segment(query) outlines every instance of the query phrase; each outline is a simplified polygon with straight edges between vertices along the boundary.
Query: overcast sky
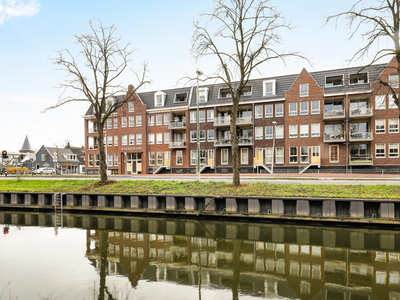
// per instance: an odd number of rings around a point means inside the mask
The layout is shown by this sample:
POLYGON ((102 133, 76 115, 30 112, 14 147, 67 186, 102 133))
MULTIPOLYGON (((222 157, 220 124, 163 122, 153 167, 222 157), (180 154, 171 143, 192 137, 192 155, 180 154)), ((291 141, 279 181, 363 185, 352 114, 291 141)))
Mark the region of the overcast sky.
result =
MULTIPOLYGON (((82 118, 88 107, 88 103, 71 103, 49 112, 41 113, 45 108, 55 104, 62 92, 57 87, 65 78, 66 74, 51 63, 51 58, 56 57, 56 50, 69 49, 75 54, 79 50, 74 43, 74 35, 90 32, 88 21, 94 18, 100 19, 105 27, 115 24, 117 28, 116 35, 122 37, 122 41, 131 44, 131 49, 135 49, 131 69, 140 71, 142 62, 147 60, 151 83, 140 91, 154 91, 176 87, 179 79, 186 75, 194 74, 197 68, 206 73, 212 73, 215 67, 212 62, 205 59, 198 63, 190 56, 191 39, 193 32, 193 21, 203 12, 210 12, 214 4, 212 0, 172 0, 168 1, 152 0, 143 1, 133 0, 70 0, 66 1, 42 0, 0 0, 0 150, 18 151, 21 147, 27 134, 33 149, 38 149, 42 145, 51 146, 58 145, 63 147, 65 139, 71 141, 74 146, 84 146, 84 123, 82 118)), ((281 61, 261 66, 260 73, 254 74, 253 78, 298 73, 304 68, 310 71, 333 69, 348 66, 346 60, 350 58, 360 44, 361 39, 347 40, 348 31, 343 20, 337 27, 333 24, 324 25, 324 17, 351 5, 348 0, 327 1, 315 0, 301 1, 295 0, 271 1, 295 28, 291 31, 281 31, 284 49, 290 51, 299 51, 311 60, 312 66, 303 60, 294 58, 287 61, 286 67, 281 61)), ((124 85, 135 84, 135 77, 130 73, 120 78, 124 85)), ((359 61, 350 65, 359 65, 364 62, 359 61)))

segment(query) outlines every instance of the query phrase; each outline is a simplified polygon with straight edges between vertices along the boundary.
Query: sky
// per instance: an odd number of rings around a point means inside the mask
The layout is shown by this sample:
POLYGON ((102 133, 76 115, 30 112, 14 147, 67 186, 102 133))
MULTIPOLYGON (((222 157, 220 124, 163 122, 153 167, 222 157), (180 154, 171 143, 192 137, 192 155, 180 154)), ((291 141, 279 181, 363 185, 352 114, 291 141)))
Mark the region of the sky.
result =
MULTIPOLYGON (((123 43, 130 43, 130 49, 135 50, 129 72, 120 76, 120 82, 125 86, 137 83, 136 78, 131 70, 140 71, 144 62, 148 65, 148 78, 151 82, 138 91, 155 91, 183 86, 183 81, 178 82, 181 77, 193 75, 198 69, 210 75, 216 68, 214 61, 207 58, 197 62, 190 54, 191 40, 194 31, 193 22, 198 19, 201 13, 212 11, 214 4, 213 0, 149 0, 145 1, 133 0, 56 0, 0 0, 0 150, 14 152, 20 150, 27 135, 33 149, 39 149, 42 145, 63 147, 68 140, 73 146, 84 146, 84 116, 89 106, 89 102, 73 102, 44 113, 43 111, 57 102, 62 93, 58 87, 66 78, 66 73, 55 66, 52 61, 60 50, 67 49, 77 55, 80 49, 74 42, 74 36, 91 32, 88 21, 92 19, 99 19, 104 26, 116 25, 116 36, 120 36, 123 43)), ((298 74, 304 67, 310 72, 359 65, 367 61, 347 62, 363 42, 358 36, 348 41, 349 31, 344 20, 336 24, 332 23, 324 26, 324 18, 350 6, 349 0, 337 0, 333 6, 331 1, 311 0, 304 1, 292 0, 281 1, 270 0, 294 28, 281 31, 282 41, 281 47, 286 51, 299 51, 310 60, 311 64, 305 60, 294 58, 288 59, 285 64, 280 60, 262 65, 252 78, 269 77, 279 75, 298 74)))

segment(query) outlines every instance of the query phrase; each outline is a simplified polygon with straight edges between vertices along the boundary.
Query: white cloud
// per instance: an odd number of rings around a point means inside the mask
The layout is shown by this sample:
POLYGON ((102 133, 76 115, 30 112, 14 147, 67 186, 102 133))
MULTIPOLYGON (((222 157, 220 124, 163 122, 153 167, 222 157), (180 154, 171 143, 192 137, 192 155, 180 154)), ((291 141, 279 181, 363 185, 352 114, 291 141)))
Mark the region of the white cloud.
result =
POLYGON ((39 11, 41 4, 36 2, 36 0, 32 0, 28 2, 23 0, 0 0, 0 25, 6 20, 11 18, 25 16, 31 16, 37 14, 39 11))

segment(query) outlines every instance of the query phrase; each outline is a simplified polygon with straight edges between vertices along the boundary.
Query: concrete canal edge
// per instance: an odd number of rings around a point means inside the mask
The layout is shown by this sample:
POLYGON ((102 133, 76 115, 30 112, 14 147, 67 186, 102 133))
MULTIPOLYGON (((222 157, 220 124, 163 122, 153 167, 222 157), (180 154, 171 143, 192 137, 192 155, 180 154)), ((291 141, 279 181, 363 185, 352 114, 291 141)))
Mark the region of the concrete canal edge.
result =
POLYGON ((319 223, 323 222, 335 224, 347 223, 374 226, 387 226, 400 229, 400 201, 388 199, 362 199, 279 197, 224 197, 181 195, 143 195, 121 194, 77 194, 10 192, 0 192, 0 210, 48 211, 57 209, 69 212, 79 212, 109 214, 156 216, 172 216, 176 218, 199 218, 232 220, 248 220, 266 222, 270 221, 319 223))

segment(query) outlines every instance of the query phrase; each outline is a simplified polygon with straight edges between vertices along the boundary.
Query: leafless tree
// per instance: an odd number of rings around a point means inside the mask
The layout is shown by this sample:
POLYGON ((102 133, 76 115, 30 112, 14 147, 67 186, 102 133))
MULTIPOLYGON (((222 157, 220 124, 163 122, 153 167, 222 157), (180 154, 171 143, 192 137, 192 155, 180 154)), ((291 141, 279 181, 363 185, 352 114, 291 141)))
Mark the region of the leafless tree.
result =
POLYGON ((238 106, 247 84, 252 74, 263 64, 269 61, 277 59, 285 60, 288 56, 302 56, 296 52, 281 52, 277 50, 277 45, 281 43, 280 29, 291 29, 291 24, 287 24, 279 11, 271 5, 269 0, 216 0, 213 12, 202 14, 199 19, 206 20, 203 26, 199 20, 195 24, 195 30, 192 40, 192 54, 197 60, 209 56, 216 58, 217 62, 217 68, 214 74, 209 76, 209 78, 217 79, 226 84, 229 89, 232 100, 232 106, 230 126, 230 131, 232 142, 233 177, 233 185, 240 186, 238 137, 236 125, 238 106), (208 29, 209 24, 217 26, 213 33, 208 29))
POLYGON ((93 20, 89 21, 91 32, 87 34, 75 35, 75 40, 81 49, 79 53, 75 56, 67 49, 58 51, 58 56, 53 59, 53 63, 61 67, 61 69, 67 72, 67 79, 59 85, 63 91, 59 100, 55 105, 48 108, 45 111, 59 107, 70 102, 80 101, 89 102, 93 109, 94 117, 98 135, 98 147, 100 159, 100 165, 101 183, 107 182, 107 170, 105 153, 104 148, 104 135, 103 131, 105 126, 106 120, 130 99, 131 99, 139 88, 146 83, 146 63, 140 77, 135 73, 139 84, 134 88, 131 84, 128 90, 119 81, 120 75, 129 68, 133 51, 129 49, 129 44, 121 44, 121 37, 115 37, 116 26, 104 27, 100 20, 93 20), (84 97, 80 99, 69 96, 65 96, 67 91, 72 91, 82 93, 84 97), (118 101, 114 98, 118 95, 125 95, 125 97, 119 97, 118 101))
MULTIPOLYGON (((396 62, 394 66, 388 66, 400 76, 400 43, 399 39, 400 13, 400 0, 378 0, 366 2, 365 0, 359 0, 347 10, 341 12, 327 17, 326 24, 333 20, 346 19, 350 31, 349 40, 360 34, 364 42, 363 46, 358 50, 354 54, 349 61, 360 60, 358 59, 368 58, 368 64, 366 65, 371 65, 386 57, 395 58, 396 62), (371 52, 372 58, 368 57, 371 52), (373 5, 369 4, 376 3, 373 5)), ((390 82, 386 80, 379 79, 380 84, 388 89, 393 96, 396 103, 399 109, 399 118, 400 112, 398 82, 390 82)))

